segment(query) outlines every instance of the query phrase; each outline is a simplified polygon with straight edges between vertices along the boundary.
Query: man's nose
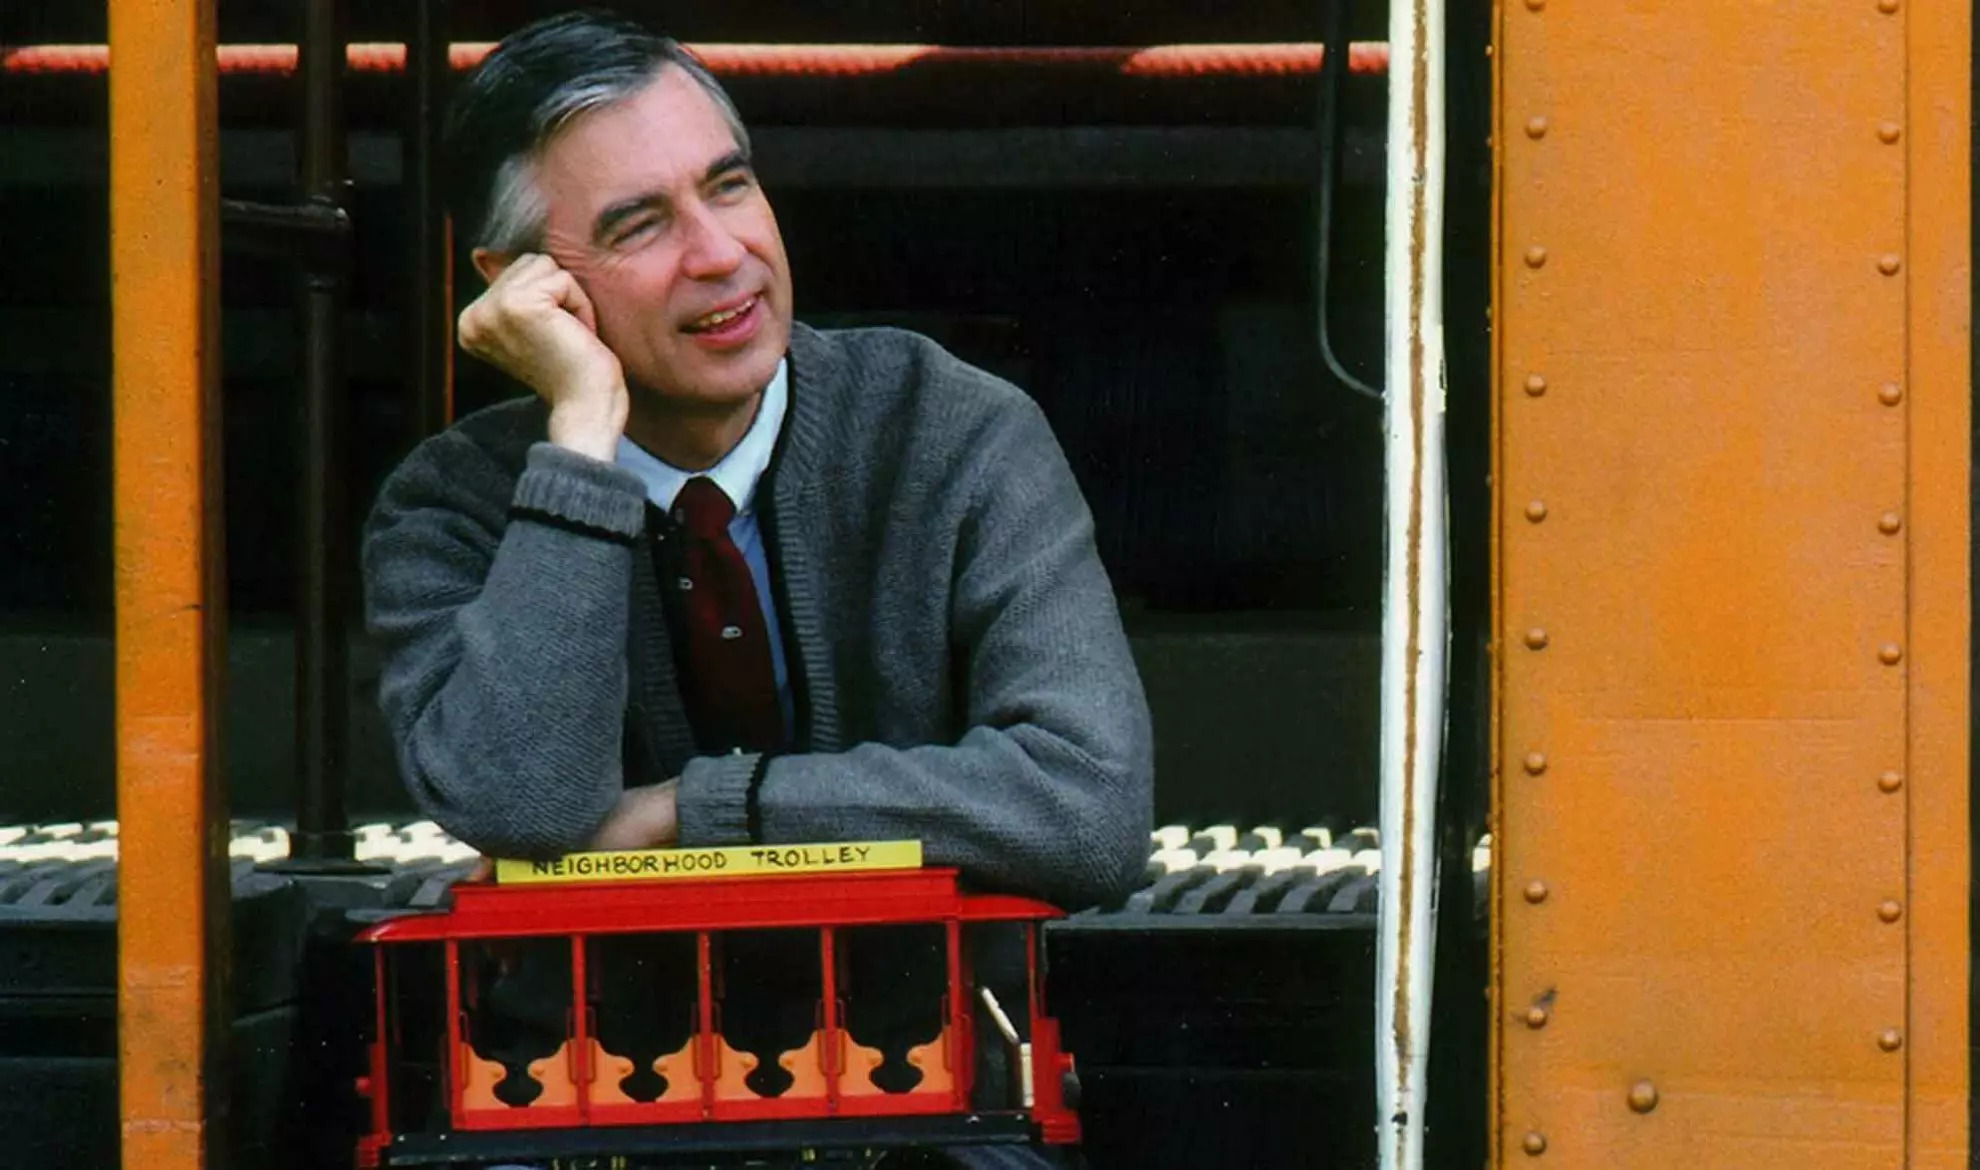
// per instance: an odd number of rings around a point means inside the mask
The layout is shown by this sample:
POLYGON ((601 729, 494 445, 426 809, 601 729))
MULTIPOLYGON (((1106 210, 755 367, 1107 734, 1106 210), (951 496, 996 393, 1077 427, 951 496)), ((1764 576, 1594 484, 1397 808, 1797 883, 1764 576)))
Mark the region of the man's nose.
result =
POLYGON ((743 243, 715 211, 705 206, 698 206, 687 215, 688 238, 683 261, 685 272, 695 279, 720 279, 733 273, 741 264, 748 251, 743 243))

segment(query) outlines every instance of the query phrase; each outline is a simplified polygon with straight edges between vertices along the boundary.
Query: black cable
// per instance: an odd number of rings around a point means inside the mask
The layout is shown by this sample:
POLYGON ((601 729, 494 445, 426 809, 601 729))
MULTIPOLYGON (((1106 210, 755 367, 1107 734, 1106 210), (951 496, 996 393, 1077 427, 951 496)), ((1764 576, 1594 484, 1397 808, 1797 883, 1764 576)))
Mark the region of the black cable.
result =
POLYGON ((1346 369, 1333 350, 1329 325, 1328 294, 1331 266, 1334 204, 1343 139, 1339 109, 1348 70, 1349 45, 1346 24, 1346 10, 1350 0, 1331 0, 1324 32, 1319 104, 1320 108, 1318 134, 1322 143, 1319 182, 1318 267, 1315 284, 1317 332, 1321 355, 1329 371, 1343 386, 1360 395, 1380 402, 1384 393, 1357 378, 1346 369))

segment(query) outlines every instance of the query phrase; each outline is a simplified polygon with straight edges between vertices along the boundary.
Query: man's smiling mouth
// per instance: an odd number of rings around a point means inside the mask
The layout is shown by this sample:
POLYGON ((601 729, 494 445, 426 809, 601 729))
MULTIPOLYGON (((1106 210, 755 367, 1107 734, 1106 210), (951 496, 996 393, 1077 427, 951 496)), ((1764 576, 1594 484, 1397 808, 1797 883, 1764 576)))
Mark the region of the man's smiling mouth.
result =
POLYGON ((753 296, 746 301, 733 307, 712 312, 688 324, 684 329, 690 333, 702 333, 715 331, 743 316, 755 308, 760 301, 760 296, 753 296))

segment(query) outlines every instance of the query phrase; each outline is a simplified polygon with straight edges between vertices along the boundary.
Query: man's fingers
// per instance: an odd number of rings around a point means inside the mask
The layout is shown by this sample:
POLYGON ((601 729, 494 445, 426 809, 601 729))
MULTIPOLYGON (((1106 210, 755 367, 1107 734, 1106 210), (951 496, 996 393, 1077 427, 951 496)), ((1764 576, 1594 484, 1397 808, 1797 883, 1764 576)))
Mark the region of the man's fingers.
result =
POLYGON ((491 285, 491 288, 507 284, 511 286, 532 279, 542 268, 549 258, 539 253, 521 253, 509 264, 491 285))
POLYGON ((483 352, 500 342, 501 336, 514 332, 539 311, 562 306, 569 295, 561 286, 570 283, 570 277, 548 257, 538 253, 525 253, 516 257, 477 298, 464 309, 456 322, 462 345, 472 352, 483 352))
POLYGON ((677 803, 678 781, 673 780, 662 784, 626 790, 592 840, 591 848, 597 850, 617 850, 675 846, 678 836, 677 803))
POLYGON ((515 321, 536 311, 542 297, 550 305, 575 317, 592 333, 596 334, 596 314, 592 304, 575 278, 552 258, 544 254, 526 253, 521 255, 497 278, 484 295, 504 317, 515 321))
POLYGON ((595 308, 574 276, 545 254, 519 254, 458 318, 458 337, 463 348, 537 392, 551 407, 550 441, 609 462, 620 438, 629 406, 617 357, 598 338, 595 308))
POLYGON ((553 285, 557 298, 558 306, 578 318, 590 332, 597 334, 597 325, 594 307, 575 278, 565 271, 558 269, 559 279, 553 285))

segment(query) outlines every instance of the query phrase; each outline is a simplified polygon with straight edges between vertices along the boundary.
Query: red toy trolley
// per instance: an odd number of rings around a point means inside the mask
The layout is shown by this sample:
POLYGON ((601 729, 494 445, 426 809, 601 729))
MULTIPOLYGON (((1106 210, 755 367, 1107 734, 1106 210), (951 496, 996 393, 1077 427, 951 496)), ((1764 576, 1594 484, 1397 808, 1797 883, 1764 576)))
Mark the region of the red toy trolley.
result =
POLYGON ((962 892, 954 869, 921 868, 918 842, 884 842, 576 854, 550 863, 499 862, 494 880, 457 883, 449 910, 393 918, 364 930, 358 941, 372 945, 376 1017, 360 1092, 369 1102, 369 1131, 358 1144, 357 1166, 594 1161, 602 1168, 688 1158, 700 1163, 786 1152, 806 1160, 908 1146, 1012 1142, 1077 1143, 1080 1126, 1067 1098, 1073 1064, 1044 1008, 1037 927, 1062 911, 1028 898, 962 892), (972 955, 989 930, 1022 941, 1020 1022, 974 977, 972 955))

